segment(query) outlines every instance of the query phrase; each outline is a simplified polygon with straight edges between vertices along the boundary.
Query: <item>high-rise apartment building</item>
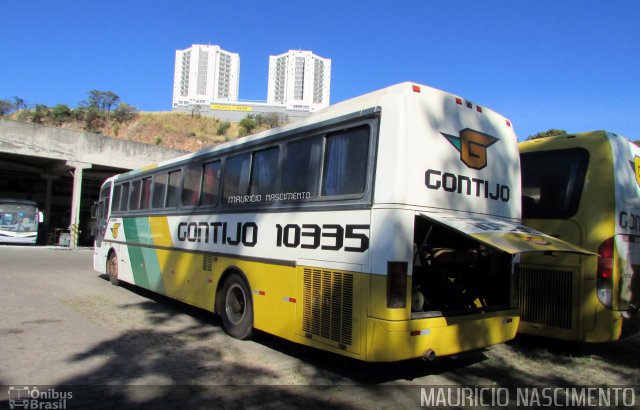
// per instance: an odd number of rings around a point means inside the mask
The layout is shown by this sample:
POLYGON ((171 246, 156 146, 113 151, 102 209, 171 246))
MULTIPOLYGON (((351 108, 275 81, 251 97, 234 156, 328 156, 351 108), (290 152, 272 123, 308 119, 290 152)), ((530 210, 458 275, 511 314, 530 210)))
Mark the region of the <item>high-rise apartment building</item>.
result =
POLYGON ((176 51, 174 80, 173 103, 174 107, 189 105, 202 105, 217 101, 237 101, 239 92, 240 59, 239 54, 226 51, 215 45, 193 45, 189 48, 176 51))
POLYGON ((307 109, 313 111, 329 106, 331 69, 331 60, 315 55, 311 51, 291 50, 289 52, 269 58, 269 68, 267 104, 285 104, 288 108, 301 109, 307 109))

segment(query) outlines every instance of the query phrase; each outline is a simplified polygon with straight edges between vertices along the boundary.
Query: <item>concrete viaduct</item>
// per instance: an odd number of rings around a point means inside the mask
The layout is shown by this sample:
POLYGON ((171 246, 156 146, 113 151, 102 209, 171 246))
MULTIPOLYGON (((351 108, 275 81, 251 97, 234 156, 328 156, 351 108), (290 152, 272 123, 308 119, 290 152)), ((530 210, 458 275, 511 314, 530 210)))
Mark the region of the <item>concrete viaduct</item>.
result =
POLYGON ((90 207, 98 198, 100 186, 105 179, 113 175, 175 157, 186 152, 141 143, 106 137, 92 133, 72 131, 31 123, 20 122, 7 119, 0 119, 0 198, 30 199, 36 201, 40 209, 44 211, 44 222, 40 225, 38 244, 56 244, 61 233, 70 231, 70 248, 80 245, 91 245, 90 226, 90 207))

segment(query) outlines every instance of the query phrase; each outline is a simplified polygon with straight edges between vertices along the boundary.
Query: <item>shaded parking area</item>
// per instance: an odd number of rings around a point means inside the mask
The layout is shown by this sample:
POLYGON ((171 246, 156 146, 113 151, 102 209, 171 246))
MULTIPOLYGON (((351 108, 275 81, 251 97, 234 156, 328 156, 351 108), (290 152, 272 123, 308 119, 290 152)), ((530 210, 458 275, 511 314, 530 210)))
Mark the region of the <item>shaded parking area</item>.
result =
POLYGON ((201 408, 288 408, 332 406, 343 408, 419 408, 428 388, 487 386, 512 390, 520 386, 620 386, 637 390, 640 384, 640 340, 638 336, 616 343, 585 345, 532 338, 520 338, 515 341, 451 358, 440 358, 433 362, 412 361, 388 364, 368 364, 301 346, 261 333, 249 342, 232 339, 223 332, 217 317, 209 313, 132 286, 114 286, 92 269, 92 250, 88 248, 73 251, 63 248, 2 246, 0 250, 0 358, 0 403, 9 404, 9 387, 37 387, 72 394, 65 408, 201 408))

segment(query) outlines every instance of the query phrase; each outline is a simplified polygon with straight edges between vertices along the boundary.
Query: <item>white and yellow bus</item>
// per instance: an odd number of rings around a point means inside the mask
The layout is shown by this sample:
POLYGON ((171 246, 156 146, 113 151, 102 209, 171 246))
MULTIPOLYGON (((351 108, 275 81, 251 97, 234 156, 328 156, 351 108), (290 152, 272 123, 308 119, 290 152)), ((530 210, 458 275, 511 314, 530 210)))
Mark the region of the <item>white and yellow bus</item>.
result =
POLYGON ((640 148, 621 136, 606 131, 599 131, 526 141, 520 144, 522 171, 524 221, 527 225, 598 254, 590 256, 537 254, 523 256, 520 264, 521 333, 586 342, 599 342, 615 340, 638 331, 640 326, 640 148))
POLYGON ((219 314, 225 331, 237 338, 249 338, 254 328, 289 340, 366 361, 395 361, 410 358, 444 356, 513 339, 519 322, 514 276, 514 253, 533 251, 578 251, 582 250, 520 225, 520 172, 516 138, 510 121, 487 108, 448 93, 405 82, 330 107, 301 121, 111 178, 104 183, 99 200, 100 229, 95 248, 94 268, 117 281, 134 284, 219 314))

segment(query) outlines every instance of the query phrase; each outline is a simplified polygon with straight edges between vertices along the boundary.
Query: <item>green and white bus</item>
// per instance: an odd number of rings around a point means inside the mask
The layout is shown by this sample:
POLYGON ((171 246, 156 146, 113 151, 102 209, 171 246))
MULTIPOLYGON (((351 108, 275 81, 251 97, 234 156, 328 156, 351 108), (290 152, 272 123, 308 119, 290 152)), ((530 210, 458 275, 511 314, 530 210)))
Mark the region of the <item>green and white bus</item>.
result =
POLYGON ((421 357, 445 356, 506 341, 514 336, 519 322, 513 265, 519 252, 583 250, 520 225, 520 173, 517 140, 510 121, 489 109, 457 96, 421 85, 402 83, 331 106, 301 121, 110 178, 103 185, 98 203, 99 225, 94 261, 95 269, 108 275, 113 283, 128 282, 221 315, 224 330, 236 338, 249 338, 254 328, 296 342, 367 361, 393 361, 421 357))

